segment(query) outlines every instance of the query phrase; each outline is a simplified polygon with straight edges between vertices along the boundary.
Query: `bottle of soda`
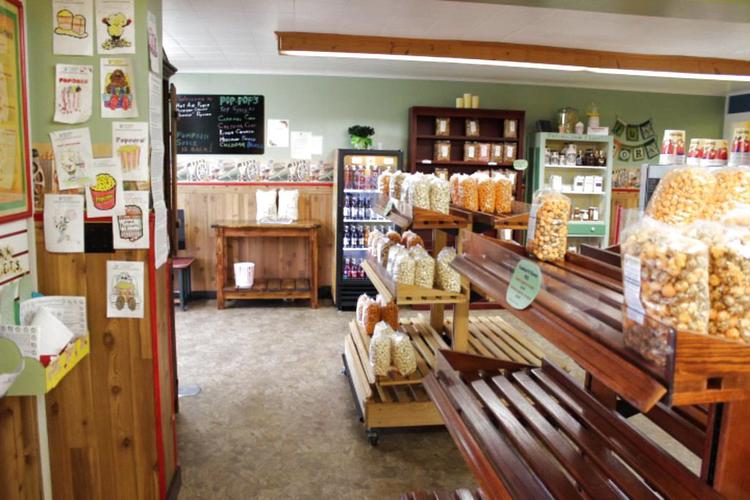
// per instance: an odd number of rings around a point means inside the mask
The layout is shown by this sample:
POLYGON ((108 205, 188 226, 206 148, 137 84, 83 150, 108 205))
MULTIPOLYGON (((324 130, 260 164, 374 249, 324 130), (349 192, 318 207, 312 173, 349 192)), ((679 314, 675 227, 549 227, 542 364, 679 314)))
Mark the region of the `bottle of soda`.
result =
POLYGON ((364 240, 364 229, 362 225, 361 224, 358 228, 357 235, 357 247, 362 249, 365 245, 364 240))
POLYGON ((363 267, 362 268, 363 260, 364 259, 359 259, 359 261, 357 267, 358 278, 360 279, 364 279, 366 275, 366 274, 363 267))
POLYGON ((351 189, 351 168, 349 165, 345 165, 343 174, 344 180, 344 189, 351 189))
POLYGON ((351 239, 349 225, 345 223, 343 233, 343 240, 342 247, 346 249, 347 248, 349 248, 351 239))
POLYGON ((343 210, 343 219, 347 219, 351 218, 351 196, 347 194, 345 197, 344 205, 343 210))
POLYGON ((350 258, 346 258, 345 261, 342 274, 343 279, 348 279, 350 274, 351 268, 350 258))
POLYGON ((364 225, 363 243, 364 243, 363 247, 368 247, 369 243, 369 236, 370 230, 368 225, 364 225))

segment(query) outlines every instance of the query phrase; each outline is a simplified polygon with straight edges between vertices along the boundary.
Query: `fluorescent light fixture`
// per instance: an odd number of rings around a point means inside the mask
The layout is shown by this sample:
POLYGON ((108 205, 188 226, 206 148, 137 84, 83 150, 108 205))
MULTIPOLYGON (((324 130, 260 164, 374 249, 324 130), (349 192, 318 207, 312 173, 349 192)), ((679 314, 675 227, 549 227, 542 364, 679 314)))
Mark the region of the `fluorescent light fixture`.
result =
POLYGON ((601 68, 571 65, 565 65, 482 59, 446 57, 440 56, 426 56, 391 54, 315 51, 297 50, 281 50, 279 54, 295 56, 347 58, 359 59, 443 63, 482 66, 506 67, 575 72, 588 72, 592 73, 625 76, 635 76, 716 81, 750 82, 750 75, 734 75, 699 73, 692 73, 614 68, 601 68))

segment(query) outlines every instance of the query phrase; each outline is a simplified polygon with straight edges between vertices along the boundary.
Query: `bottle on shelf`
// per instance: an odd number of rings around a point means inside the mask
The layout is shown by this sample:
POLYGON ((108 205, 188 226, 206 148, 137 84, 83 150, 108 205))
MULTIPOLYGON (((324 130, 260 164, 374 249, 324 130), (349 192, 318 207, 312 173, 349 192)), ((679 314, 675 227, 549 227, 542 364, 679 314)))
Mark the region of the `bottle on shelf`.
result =
POLYGON ((343 269, 342 276, 345 280, 349 278, 351 271, 351 263, 349 258, 345 258, 345 263, 343 269))
POLYGON ((351 168, 349 165, 345 165, 344 168, 344 175, 343 173, 344 181, 344 189, 351 189, 351 168))
POLYGON ((372 210, 371 205, 371 201, 369 197, 365 198, 364 217, 362 218, 369 219, 374 219, 375 215, 372 210))
POLYGON ((369 241, 369 236, 370 230, 368 225, 364 225, 363 244, 364 242, 363 247, 368 247, 369 241))
POLYGON ((352 201, 350 219, 354 220, 358 220, 359 218, 359 197, 355 195, 352 196, 352 201))
POLYGON ((362 248, 365 246, 364 239, 364 229, 362 225, 360 225, 359 227, 358 225, 357 238, 357 248, 362 248))
POLYGON ((343 237, 342 248, 349 248, 350 244, 350 234, 349 225, 345 223, 343 230, 343 237))
POLYGON ((343 210, 343 218, 348 220, 351 216, 351 196, 347 194, 345 197, 344 205, 343 210))

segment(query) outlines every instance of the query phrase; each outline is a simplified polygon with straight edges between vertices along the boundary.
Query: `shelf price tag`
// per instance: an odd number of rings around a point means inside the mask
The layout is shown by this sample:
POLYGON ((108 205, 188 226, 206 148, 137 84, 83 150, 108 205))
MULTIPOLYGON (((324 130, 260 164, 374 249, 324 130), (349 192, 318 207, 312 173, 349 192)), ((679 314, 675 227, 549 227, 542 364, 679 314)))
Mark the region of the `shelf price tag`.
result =
POLYGON ((519 262, 515 269, 510 281, 506 294, 506 301, 515 309, 522 310, 528 307, 534 300, 540 291, 542 283, 542 274, 538 265, 532 261, 524 259, 519 262))
POLYGON ((528 167, 528 161, 524 159, 518 159, 513 161, 513 168, 518 171, 523 171, 527 169, 528 167))
POLYGON ((420 163, 425 164, 431 164, 432 162, 432 160, 424 159, 420 161, 422 162, 420 163))

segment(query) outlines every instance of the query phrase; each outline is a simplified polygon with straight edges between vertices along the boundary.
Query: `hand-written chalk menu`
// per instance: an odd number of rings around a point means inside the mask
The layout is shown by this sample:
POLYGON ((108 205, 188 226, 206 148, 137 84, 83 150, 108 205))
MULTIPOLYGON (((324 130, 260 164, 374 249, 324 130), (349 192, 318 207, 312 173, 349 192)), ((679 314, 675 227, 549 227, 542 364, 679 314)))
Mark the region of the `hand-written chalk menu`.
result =
POLYGON ((178 118, 177 129, 177 154, 264 154, 264 97, 257 95, 179 95, 177 105, 178 118))

